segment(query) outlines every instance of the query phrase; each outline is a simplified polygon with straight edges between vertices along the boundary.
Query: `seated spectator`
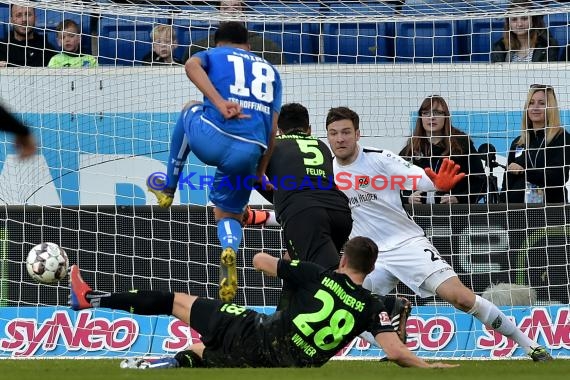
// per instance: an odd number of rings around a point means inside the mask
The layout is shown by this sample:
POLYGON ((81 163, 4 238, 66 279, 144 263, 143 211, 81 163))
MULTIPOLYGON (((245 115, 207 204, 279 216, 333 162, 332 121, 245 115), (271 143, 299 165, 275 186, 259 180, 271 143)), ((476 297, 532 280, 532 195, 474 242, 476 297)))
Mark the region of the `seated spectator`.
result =
POLYGON ((57 26, 57 41, 58 45, 62 50, 62 52, 52 57, 47 67, 57 68, 70 67, 76 68, 83 67, 98 67, 97 59, 91 55, 85 54, 81 54, 81 32, 78 24, 72 20, 67 19, 60 22, 57 26))
POLYGON ((173 56, 173 51, 177 46, 177 40, 175 32, 171 25, 159 25, 154 27, 151 33, 151 37, 153 42, 152 47, 152 51, 143 58, 146 65, 165 65, 182 64, 181 61, 173 56))
POLYGON ((11 5, 10 14, 10 23, 12 26, 12 31, 8 35, 5 40, 0 41, 0 67, 21 67, 25 66, 34 67, 45 67, 53 56, 56 54, 55 48, 47 41, 45 35, 34 32, 36 17, 35 8, 16 5, 11 5))
POLYGON ((444 158, 449 158, 461 167, 461 172, 466 174, 465 178, 461 181, 448 193, 442 193, 428 194, 420 192, 403 192, 403 200, 409 204, 430 203, 446 204, 463 203, 478 203, 486 191, 486 179, 483 165, 471 138, 453 126, 451 122, 449 109, 445 100, 440 95, 433 95, 424 99, 418 112, 418 117, 413 134, 399 155, 408 159, 414 164, 425 169, 429 167, 437 172, 444 158))
MULTIPOLYGON (((492 50, 491 59, 491 63, 502 62, 549 62, 558 61, 559 51, 558 44, 554 38, 550 37, 547 29, 544 23, 543 16, 539 15, 529 16, 523 15, 519 16, 506 17, 505 22, 504 33, 502 38, 494 43, 492 50)), ((530 8, 532 7, 532 1, 528 0, 511 0, 508 11, 512 11, 530 8)))
MULTIPOLYGON (((250 30, 248 37, 251 48, 250 50, 257 55, 262 57, 272 64, 280 64, 284 63, 282 57, 282 49, 274 42, 269 39, 265 39, 264 35, 250 30)), ((212 32, 207 39, 200 40, 192 43, 189 48, 185 53, 183 59, 184 62, 192 55, 200 51, 202 51, 215 46, 214 41, 214 33, 212 32)), ((237 0, 220 0, 220 12, 227 14, 234 14, 243 12, 243 1, 237 0)))
POLYGON ((508 155, 507 164, 507 169, 504 175, 501 197, 502 202, 515 203, 566 203, 568 196, 565 185, 569 178, 570 158, 570 134, 562 127, 559 108, 553 86, 545 85, 531 85, 524 107, 522 122, 521 135, 512 141, 508 155))

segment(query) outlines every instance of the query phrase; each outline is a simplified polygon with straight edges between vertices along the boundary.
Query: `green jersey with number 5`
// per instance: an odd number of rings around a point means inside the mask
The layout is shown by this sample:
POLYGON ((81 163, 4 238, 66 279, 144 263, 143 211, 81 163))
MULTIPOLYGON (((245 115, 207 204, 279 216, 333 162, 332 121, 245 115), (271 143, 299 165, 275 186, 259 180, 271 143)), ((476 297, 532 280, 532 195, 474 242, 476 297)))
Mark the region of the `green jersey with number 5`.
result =
POLYGON ((273 197, 273 202, 278 217, 281 221, 289 219, 295 214, 310 207, 323 207, 330 209, 350 212, 348 205, 348 199, 337 187, 335 183, 331 152, 327 145, 322 141, 312 136, 299 132, 295 132, 278 136, 273 153, 266 172, 269 179, 276 187, 273 197))

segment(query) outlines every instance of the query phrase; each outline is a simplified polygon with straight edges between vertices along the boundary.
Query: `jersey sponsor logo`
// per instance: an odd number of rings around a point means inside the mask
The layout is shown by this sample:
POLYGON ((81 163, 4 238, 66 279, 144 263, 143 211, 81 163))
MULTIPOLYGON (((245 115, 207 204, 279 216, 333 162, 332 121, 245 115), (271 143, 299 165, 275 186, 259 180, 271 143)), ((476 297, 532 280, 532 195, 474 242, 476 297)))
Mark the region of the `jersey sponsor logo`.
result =
POLYGON ((229 101, 237 103, 243 108, 262 112, 268 115, 272 112, 271 111, 270 107, 260 103, 252 101, 239 99, 231 97, 227 99, 229 101))
POLYGON ((383 311, 379 313, 379 317, 380 323, 382 326, 387 326, 391 325, 391 320, 387 312, 383 311))
POLYGON ((368 187, 370 183, 370 177, 366 176, 358 176, 356 177, 357 181, 357 184, 358 188, 362 189, 368 187))
POLYGON ((371 193, 366 193, 362 194, 359 194, 355 196, 349 197, 349 205, 350 207, 355 206, 359 206, 361 202, 362 203, 377 200, 378 198, 377 194, 371 193))
POLYGON ((360 312, 364 310, 365 303, 358 301, 350 295, 346 293, 345 289, 339 284, 335 281, 328 277, 324 277, 321 283, 323 285, 329 289, 346 305, 355 310, 360 312))

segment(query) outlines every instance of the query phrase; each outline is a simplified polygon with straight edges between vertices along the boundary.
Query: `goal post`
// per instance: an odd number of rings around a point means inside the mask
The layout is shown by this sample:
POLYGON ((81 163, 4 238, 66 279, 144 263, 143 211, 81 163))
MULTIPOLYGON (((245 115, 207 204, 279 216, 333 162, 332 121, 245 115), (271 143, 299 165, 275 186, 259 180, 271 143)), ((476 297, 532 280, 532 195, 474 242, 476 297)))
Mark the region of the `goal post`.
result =
MULTIPOLYGON (((241 12, 221 10, 218 1, 12 1, 0 1, 0 39, 12 33, 11 6, 33 6, 36 10, 35 28, 59 51, 55 28, 64 19, 74 19, 80 26, 81 42, 100 64, 93 68, 54 68, 12 67, 0 68, 1 101, 33 129, 39 148, 38 155, 24 162, 17 159, 10 134, 0 140, 0 281, 0 357, 117 357, 173 353, 198 339, 196 333, 170 318, 143 318, 124 313, 98 310, 75 313, 67 309, 67 279, 56 285, 36 285, 24 269, 28 250, 40 242, 54 242, 65 248, 72 264, 79 264, 87 281, 100 290, 111 292, 139 288, 186 292, 216 298, 220 247, 206 187, 200 187, 199 178, 215 172, 191 155, 183 173, 191 182, 180 186, 172 209, 160 209, 146 189, 146 179, 152 172, 165 172, 171 133, 183 104, 202 97, 179 65, 144 66, 143 59, 152 49, 151 32, 156 25, 172 25, 178 40, 173 54, 181 60, 192 45, 206 43, 220 21, 241 20, 262 39, 260 54, 277 52, 283 64, 277 65, 283 82, 284 102, 300 102, 309 109, 313 135, 326 139, 325 118, 330 107, 349 106, 361 116, 361 143, 399 153, 412 131, 422 99, 435 93, 443 96, 449 104, 453 125, 472 137, 476 147, 491 143, 497 151, 497 161, 504 166, 510 142, 520 134, 523 109, 530 83, 554 85, 564 126, 570 119, 570 76, 567 62, 490 64, 491 45, 502 36, 505 16, 542 15, 562 54, 568 42, 568 6, 565 2, 535 1, 536 7, 507 14, 507 1, 414 0, 400 1, 245 1, 241 12)), ((495 288, 492 298, 526 332, 553 351, 553 357, 570 357, 567 332, 569 299, 568 206, 557 206, 481 205, 421 205, 407 210, 466 284, 480 295, 492 284, 507 284, 495 288), (527 297, 529 305, 511 305, 515 300, 527 297)), ((524 356, 523 351, 437 298, 420 299, 401 286, 396 291, 411 298, 415 307, 408 325, 411 350, 426 358, 495 358, 524 356)), ((235 302, 271 313, 279 298, 281 283, 255 271, 250 260, 260 249, 279 257, 285 249, 280 228, 247 227, 238 256, 239 291, 235 302)), ((337 356, 343 358, 380 358, 383 352, 357 339, 337 356)), ((250 202, 257 207, 272 207, 256 193, 250 202)), ((493 168, 500 187, 504 170, 493 168)))

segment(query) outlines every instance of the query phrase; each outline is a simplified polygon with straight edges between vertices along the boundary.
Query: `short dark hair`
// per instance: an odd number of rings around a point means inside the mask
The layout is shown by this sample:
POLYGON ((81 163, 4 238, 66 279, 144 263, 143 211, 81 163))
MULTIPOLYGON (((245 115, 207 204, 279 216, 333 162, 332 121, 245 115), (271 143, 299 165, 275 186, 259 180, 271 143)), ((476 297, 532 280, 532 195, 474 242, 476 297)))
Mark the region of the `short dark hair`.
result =
POLYGON ((326 128, 328 131, 328 126, 332 123, 341 120, 351 120, 355 128, 355 130, 359 130, 359 115, 354 111, 347 107, 338 107, 334 108, 331 108, 328 113, 326 119, 326 128))
POLYGON ((56 28, 57 32, 62 32, 66 29, 70 28, 71 27, 75 29, 77 34, 81 32, 79 25, 74 21, 70 19, 66 19, 58 23, 58 24, 56 28))
POLYGON ((214 43, 217 44, 221 42, 236 44, 248 44, 248 31, 244 24, 240 22, 233 21, 229 21, 220 23, 219 26, 214 35, 214 43))
POLYGON ((289 103, 282 106, 278 119, 278 126, 280 130, 284 133, 288 133, 295 130, 303 132, 308 133, 310 126, 308 109, 301 104, 297 103, 289 103))
POLYGON ((378 247, 376 243, 369 238, 361 236, 357 236, 346 242, 344 246, 344 251, 343 255, 348 259, 347 266, 364 274, 368 274, 373 271, 378 254, 378 247))

